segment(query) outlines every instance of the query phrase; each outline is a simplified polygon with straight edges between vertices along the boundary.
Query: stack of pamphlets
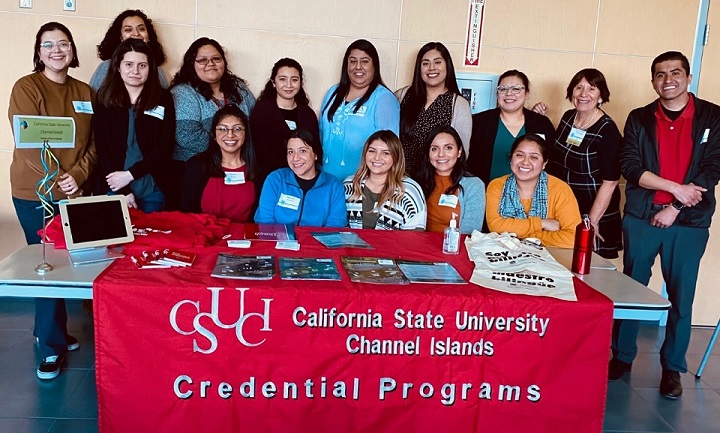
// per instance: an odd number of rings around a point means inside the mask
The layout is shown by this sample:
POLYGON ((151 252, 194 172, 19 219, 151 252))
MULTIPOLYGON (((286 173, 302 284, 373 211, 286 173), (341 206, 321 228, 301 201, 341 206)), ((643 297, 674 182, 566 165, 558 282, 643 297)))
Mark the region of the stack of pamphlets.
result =
POLYGON ((226 253, 220 253, 215 266, 210 276, 221 278, 245 279, 266 280, 272 279, 276 272, 274 256, 245 256, 226 253))
POLYGON ((352 282, 379 284, 407 284, 410 282, 403 274, 394 261, 395 260, 371 257, 349 257, 343 256, 341 260, 352 282))
POLYGON ((280 275, 281 279, 288 280, 333 280, 338 281, 342 279, 332 258, 279 258, 280 275))
POLYGON ((451 264, 444 262, 427 262, 417 261, 397 260, 396 263, 406 277, 413 283, 455 284, 465 284, 466 282, 451 264))
POLYGON ((140 254, 131 256, 131 261, 140 269, 164 268, 177 267, 187 267, 192 266, 196 258, 196 254, 167 248, 169 249, 159 249, 151 251, 142 251, 140 254))
POLYGON ((313 232, 311 233, 313 237, 328 248, 332 249, 341 248, 358 248, 373 249, 373 247, 363 240, 356 232, 344 231, 342 232, 313 232))

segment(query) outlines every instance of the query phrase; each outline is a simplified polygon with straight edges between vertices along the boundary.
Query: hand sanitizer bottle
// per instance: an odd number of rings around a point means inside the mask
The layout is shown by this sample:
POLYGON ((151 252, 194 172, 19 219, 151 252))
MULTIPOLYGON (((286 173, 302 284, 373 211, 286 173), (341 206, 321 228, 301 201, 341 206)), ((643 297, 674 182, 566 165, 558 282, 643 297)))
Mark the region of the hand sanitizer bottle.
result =
POLYGON ((457 223, 456 218, 458 214, 452 213, 452 218, 449 226, 444 230, 443 251, 444 254, 458 254, 459 252, 460 233, 457 227, 457 223))

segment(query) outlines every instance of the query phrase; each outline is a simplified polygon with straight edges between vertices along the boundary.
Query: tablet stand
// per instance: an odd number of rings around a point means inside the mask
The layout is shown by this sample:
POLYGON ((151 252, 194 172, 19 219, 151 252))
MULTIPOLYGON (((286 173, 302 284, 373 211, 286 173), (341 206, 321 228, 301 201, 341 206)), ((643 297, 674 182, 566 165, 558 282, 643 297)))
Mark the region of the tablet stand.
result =
POLYGON ((35 270, 38 275, 43 275, 53 270, 53 266, 46 262, 46 231, 47 225, 54 215, 54 210, 52 204, 52 189, 56 183, 54 180, 57 176, 59 172, 59 162, 51 150, 48 140, 44 140, 42 148, 40 152, 40 157, 44 172, 44 176, 37 185, 36 192, 43 208, 42 250, 43 253, 42 262, 35 267, 35 270), (51 172, 52 161, 55 161, 58 168, 51 172))

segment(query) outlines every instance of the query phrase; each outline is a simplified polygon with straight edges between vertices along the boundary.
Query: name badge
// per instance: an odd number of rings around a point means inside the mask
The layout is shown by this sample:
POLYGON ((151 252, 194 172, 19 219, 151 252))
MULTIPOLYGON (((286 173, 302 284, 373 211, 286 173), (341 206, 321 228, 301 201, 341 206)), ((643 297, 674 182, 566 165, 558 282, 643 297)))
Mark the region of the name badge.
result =
POLYGON ((164 118, 165 109, 164 106, 156 106, 156 107, 150 110, 145 111, 144 114, 163 120, 164 118))
POLYGON ((703 144, 707 142, 709 137, 710 130, 708 127, 704 132, 702 137, 701 144, 703 144))
POLYGON ((72 101, 72 104, 74 109, 76 113, 90 114, 94 114, 92 103, 89 101, 72 101))
POLYGON ((300 202, 300 198, 293 196, 288 195, 281 193, 277 204, 278 206, 286 208, 293 210, 298 210, 300 202))
POLYGON ((225 171, 224 184, 229 185, 236 185, 245 183, 245 172, 229 172, 225 171))
POLYGON ((458 196, 455 195, 443 194, 440 197, 438 204, 439 206, 443 206, 452 208, 456 208, 459 200, 458 196))
POLYGON ((295 131, 297 128, 296 122, 295 122, 291 120, 285 120, 285 122, 288 127, 291 131, 295 131))
POLYGON ((581 129, 580 129, 573 126, 567 138, 566 143, 574 146, 579 146, 582 142, 587 132, 581 129))

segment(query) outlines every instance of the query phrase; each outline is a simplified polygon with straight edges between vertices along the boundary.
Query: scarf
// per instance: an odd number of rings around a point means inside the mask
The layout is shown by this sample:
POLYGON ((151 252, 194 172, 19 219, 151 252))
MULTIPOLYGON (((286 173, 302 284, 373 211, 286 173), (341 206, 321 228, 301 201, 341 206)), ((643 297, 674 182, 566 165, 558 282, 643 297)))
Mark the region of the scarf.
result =
POLYGON ((498 211, 500 216, 504 218, 513 218, 526 219, 529 217, 536 217, 547 218, 548 206, 548 194, 547 190, 548 178, 546 173, 542 171, 539 177, 534 193, 530 211, 528 216, 525 211, 520 200, 517 183, 515 175, 511 173, 506 180, 503 188, 498 211))

